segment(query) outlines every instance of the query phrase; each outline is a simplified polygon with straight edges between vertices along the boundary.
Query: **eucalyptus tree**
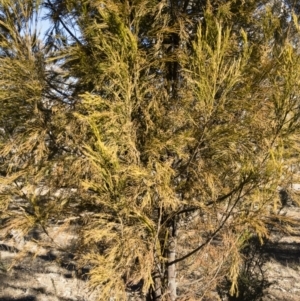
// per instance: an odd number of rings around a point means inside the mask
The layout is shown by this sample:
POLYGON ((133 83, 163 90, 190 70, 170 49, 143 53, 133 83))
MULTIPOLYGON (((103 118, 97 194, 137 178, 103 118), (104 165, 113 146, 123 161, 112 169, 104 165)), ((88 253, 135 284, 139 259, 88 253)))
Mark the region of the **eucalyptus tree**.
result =
POLYGON ((232 283, 230 294, 237 294, 239 270, 243 259, 239 251, 254 236, 267 237, 269 226, 279 218, 277 187, 287 187, 297 175, 291 173, 298 166, 300 58, 296 46, 298 35, 297 10, 293 10, 293 5, 275 1, 175 1, 141 0, 125 1, 97 0, 15 1, 5 0, 0 5, 0 55, 1 200, 2 216, 8 229, 18 227, 25 232, 39 225, 45 230, 53 221, 64 220, 67 224, 72 216, 80 219, 81 231, 77 257, 80 263, 90 265, 89 279, 91 288, 100 288, 99 300, 125 300, 128 290, 135 288, 148 300, 196 300, 211 294, 211 289, 227 275, 232 283), (47 19, 49 27, 44 38, 36 30, 39 16, 47 19), (282 4, 288 17, 281 12, 282 4))

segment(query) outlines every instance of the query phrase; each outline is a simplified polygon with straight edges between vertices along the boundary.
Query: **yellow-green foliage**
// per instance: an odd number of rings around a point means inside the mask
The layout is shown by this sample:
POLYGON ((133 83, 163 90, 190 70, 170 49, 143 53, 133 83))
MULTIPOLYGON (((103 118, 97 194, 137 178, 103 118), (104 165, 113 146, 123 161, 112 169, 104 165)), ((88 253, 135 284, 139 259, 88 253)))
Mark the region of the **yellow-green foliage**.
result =
MULTIPOLYGON (((8 218, 8 228, 20 227, 25 231, 39 225, 45 228, 51 224, 51 219, 61 220, 67 217, 87 215, 83 221, 78 257, 81 263, 91 266, 90 283, 92 288, 100 288, 100 300, 125 300, 126 286, 143 281, 143 294, 155 285, 152 273, 160 271, 163 279, 167 260, 168 238, 172 235, 170 223, 176 223, 179 243, 177 259, 194 250, 211 236, 227 237, 220 249, 226 257, 213 262, 217 252, 207 243, 207 252, 213 265, 211 271, 205 270, 202 249, 178 264, 178 279, 187 279, 187 271, 207 276, 207 285, 228 271, 232 281, 231 294, 238 293, 237 279, 242 258, 239 252, 246 236, 257 235, 261 240, 268 235, 268 226, 280 208, 277 187, 287 187, 295 178, 294 172, 298 165, 300 57, 296 46, 298 23, 293 34, 278 42, 274 36, 278 29, 276 16, 265 7, 255 11, 255 0, 237 7, 236 0, 220 6, 214 0, 202 9, 202 17, 195 19, 178 11, 166 1, 143 0, 127 1, 86 1, 60 1, 62 10, 50 14, 53 22, 64 24, 60 33, 56 33, 56 48, 49 41, 45 46, 31 30, 35 9, 40 10, 40 4, 33 1, 1 1, 0 8, 5 20, 0 19, 0 179, 1 215, 8 218), (80 38, 62 30, 69 26, 63 14, 70 14, 80 38), (26 30, 18 31, 18 21, 26 30), (256 37, 252 28, 259 28, 256 37), (41 188, 47 191, 42 198, 41 188), (65 193, 55 193, 62 188, 65 193)), ((167 285, 162 278, 163 296, 167 301, 167 285)), ((192 299, 191 289, 181 288, 192 299)), ((202 295, 208 291, 203 283, 202 295)))

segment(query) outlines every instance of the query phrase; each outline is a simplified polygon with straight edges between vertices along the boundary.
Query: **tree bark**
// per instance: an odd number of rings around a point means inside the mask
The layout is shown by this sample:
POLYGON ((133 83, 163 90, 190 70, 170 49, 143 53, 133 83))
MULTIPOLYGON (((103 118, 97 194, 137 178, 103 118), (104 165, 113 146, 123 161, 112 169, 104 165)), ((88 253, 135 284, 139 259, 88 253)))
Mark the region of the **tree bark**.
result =
MULTIPOLYGON (((176 264, 174 263, 169 265, 168 266, 168 284, 170 299, 171 301, 175 301, 177 297, 177 293, 176 274, 176 264)), ((177 241, 176 236, 171 236, 169 240, 168 255, 168 262, 173 262, 176 258, 176 247, 177 241)))
POLYGON ((160 301, 162 298, 162 286, 161 275, 160 271, 157 270, 154 275, 153 278, 154 282, 154 286, 153 299, 155 301, 160 301))

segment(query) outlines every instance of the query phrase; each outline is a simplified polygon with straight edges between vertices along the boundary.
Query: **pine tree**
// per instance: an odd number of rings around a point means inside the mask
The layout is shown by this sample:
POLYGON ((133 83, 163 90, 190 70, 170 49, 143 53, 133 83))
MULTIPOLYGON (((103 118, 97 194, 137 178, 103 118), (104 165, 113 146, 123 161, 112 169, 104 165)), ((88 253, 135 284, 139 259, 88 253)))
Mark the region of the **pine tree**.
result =
POLYGON ((79 262, 90 266, 89 281, 92 288, 100 288, 99 300, 125 300, 129 289, 135 288, 148 300, 200 300, 228 274, 232 284, 230 294, 238 293, 238 275, 243 258, 239 250, 255 236, 262 240, 268 236, 270 226, 277 220, 280 203, 278 187, 288 189, 291 183, 297 181, 295 171, 298 167, 300 58, 297 49, 299 30, 296 6, 284 1, 170 1, 140 0, 125 1, 71 0, 22 1, 2 0, 0 8, 0 131, 1 212, 7 228, 19 228, 26 232, 38 226, 45 230, 54 221, 77 217, 81 226, 78 254, 79 262), (37 19, 44 14, 51 22, 43 40, 37 29, 37 19))

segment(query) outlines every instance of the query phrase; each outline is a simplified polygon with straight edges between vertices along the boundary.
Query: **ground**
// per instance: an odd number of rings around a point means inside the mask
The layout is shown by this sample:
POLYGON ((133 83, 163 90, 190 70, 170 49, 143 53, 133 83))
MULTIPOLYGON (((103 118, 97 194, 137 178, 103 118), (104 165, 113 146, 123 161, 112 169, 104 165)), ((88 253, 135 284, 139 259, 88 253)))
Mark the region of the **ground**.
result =
MULTIPOLYGON (((49 236, 40 229, 36 229, 24 238, 17 230, 11 231, 9 236, 0 231, 0 250, 1 254, 0 265, 0 301, 8 301, 12 300, 23 301, 94 301, 96 292, 88 293, 86 278, 88 267, 78 267, 75 262, 73 252, 76 246, 77 232, 76 226, 72 225, 68 227, 55 225, 48 232, 49 236)), ((257 244, 255 250, 246 250, 245 257, 249 259, 249 264, 245 269, 245 274, 241 280, 241 291, 239 297, 230 297, 223 294, 223 300, 260 301, 300 301, 300 233, 295 227, 295 233, 291 235, 283 234, 274 231, 264 245, 257 244)), ((282 214, 295 217, 300 219, 300 208, 291 207, 283 210, 282 214)))

